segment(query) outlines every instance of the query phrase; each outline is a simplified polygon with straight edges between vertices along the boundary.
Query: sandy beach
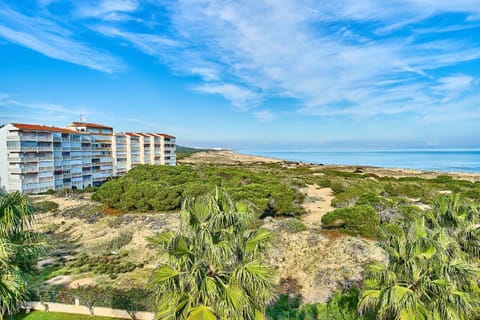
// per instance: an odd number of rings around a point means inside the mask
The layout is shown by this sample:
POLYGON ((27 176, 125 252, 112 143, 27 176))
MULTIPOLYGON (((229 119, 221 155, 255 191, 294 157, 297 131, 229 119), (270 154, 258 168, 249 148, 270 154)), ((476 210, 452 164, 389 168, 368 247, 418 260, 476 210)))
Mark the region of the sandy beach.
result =
POLYGON ((440 176, 449 176, 455 179, 460 179, 474 182, 480 180, 480 173, 448 172, 443 172, 427 171, 408 169, 385 168, 359 165, 354 166, 346 165, 330 165, 310 164, 299 162, 292 162, 279 159, 243 154, 228 150, 221 150, 219 151, 213 151, 199 152, 194 154, 190 157, 178 162, 181 163, 215 163, 228 165, 260 163, 281 163, 287 166, 297 165, 310 167, 313 170, 320 168, 334 170, 349 172, 354 172, 366 174, 374 174, 378 176, 388 176, 397 178, 404 177, 416 177, 430 179, 440 176))

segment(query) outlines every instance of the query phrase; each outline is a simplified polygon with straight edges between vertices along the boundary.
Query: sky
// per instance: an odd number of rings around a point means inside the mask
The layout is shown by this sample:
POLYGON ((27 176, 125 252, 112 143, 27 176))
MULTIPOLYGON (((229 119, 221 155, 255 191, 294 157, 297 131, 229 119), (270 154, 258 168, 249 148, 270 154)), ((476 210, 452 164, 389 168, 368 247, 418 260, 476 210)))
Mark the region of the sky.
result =
POLYGON ((435 0, 330 0, 198 1, 188 0, 0 0, 0 123, 18 122, 63 126, 84 116, 87 121, 113 126, 115 131, 164 132, 177 136, 177 144, 200 147, 223 147, 241 149, 289 149, 352 147, 384 148, 433 147, 469 148, 480 146, 480 0, 439 1, 435 0))

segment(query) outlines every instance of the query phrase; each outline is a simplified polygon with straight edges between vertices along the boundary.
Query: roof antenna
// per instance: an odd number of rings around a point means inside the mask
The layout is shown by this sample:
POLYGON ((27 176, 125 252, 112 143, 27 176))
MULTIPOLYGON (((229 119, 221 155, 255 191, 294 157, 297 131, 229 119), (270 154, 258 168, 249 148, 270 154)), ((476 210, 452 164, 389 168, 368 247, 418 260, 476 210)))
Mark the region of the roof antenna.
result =
POLYGON ((79 122, 84 123, 86 122, 86 120, 84 116, 82 115, 84 114, 80 114, 79 122))

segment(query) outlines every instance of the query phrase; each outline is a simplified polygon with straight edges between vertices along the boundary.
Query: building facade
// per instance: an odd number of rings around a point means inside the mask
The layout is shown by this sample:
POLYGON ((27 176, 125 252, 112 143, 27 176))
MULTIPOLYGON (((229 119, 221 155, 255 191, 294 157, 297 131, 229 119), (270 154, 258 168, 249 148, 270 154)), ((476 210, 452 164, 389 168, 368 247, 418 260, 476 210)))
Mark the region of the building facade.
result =
POLYGON ((98 186, 109 178, 123 175, 129 170, 141 164, 176 165, 176 150, 175 137, 165 134, 137 133, 114 133, 111 127, 97 124, 81 122, 73 122, 65 128, 37 125, 12 123, 0 128, 0 190, 6 192, 19 191, 23 193, 40 193, 50 190, 81 189, 91 186, 98 186))
POLYGON ((113 129, 114 128, 98 124, 79 122, 73 122, 67 128, 81 133, 87 134, 91 137, 92 153, 91 157, 92 159, 92 182, 94 186, 100 185, 107 179, 113 176, 113 160, 112 153, 113 133, 113 129))
POLYGON ((126 142, 127 144, 127 171, 141 164, 172 165, 176 165, 176 141, 174 136, 160 133, 135 133, 129 132, 124 134, 127 136, 126 142))

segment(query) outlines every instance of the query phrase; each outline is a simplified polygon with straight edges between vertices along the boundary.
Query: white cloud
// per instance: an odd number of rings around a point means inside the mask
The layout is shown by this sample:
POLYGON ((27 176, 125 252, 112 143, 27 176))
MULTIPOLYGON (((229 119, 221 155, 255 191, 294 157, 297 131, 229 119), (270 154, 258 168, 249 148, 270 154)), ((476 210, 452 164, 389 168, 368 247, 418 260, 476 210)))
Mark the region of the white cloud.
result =
MULTIPOLYGON (((433 74, 436 69, 480 58, 480 48, 474 44, 457 39, 447 39, 440 41, 417 42, 414 34, 410 37, 385 36, 398 29, 432 15, 444 12, 476 12, 480 11, 471 1, 461 1, 452 5, 441 6, 435 3, 428 5, 420 1, 395 1, 391 4, 365 0, 340 2, 286 1, 265 1, 239 4, 233 1, 203 2, 180 0, 170 7, 171 17, 175 30, 181 30, 179 41, 184 41, 190 50, 176 52, 179 56, 169 61, 174 68, 198 74, 193 63, 187 63, 188 69, 181 63, 194 55, 197 64, 210 66, 220 80, 228 79, 228 81, 257 94, 256 99, 265 96, 296 98, 303 103, 302 112, 313 114, 336 114, 369 115, 411 112, 425 104, 432 105, 439 102, 431 88, 435 81, 433 74), (368 37, 368 28, 358 29, 359 35, 345 27, 350 19, 362 23, 370 23, 378 29, 383 28, 384 36, 373 40, 368 37), (339 24, 338 32, 332 33, 330 29, 333 21, 339 24)), ((208 89, 201 92, 222 94, 231 100, 222 90, 212 90, 207 83, 208 89)))
POLYGON ((113 27, 98 26, 93 28, 95 30, 101 33, 106 36, 115 38, 119 38, 132 44, 139 50, 147 54, 155 56, 160 54, 164 49, 178 46, 178 42, 165 37, 152 34, 146 34, 134 33, 123 31, 113 27))
POLYGON ((214 81, 219 80, 219 71, 213 68, 201 67, 194 67, 189 71, 193 74, 199 75, 206 81, 214 81))
POLYGON ((73 107, 49 103, 32 103, 20 101, 15 99, 9 95, 5 94, 0 94, 0 110, 4 111, 4 113, 0 115, 0 123, 18 122, 23 123, 27 118, 31 122, 36 122, 40 124, 47 124, 59 126, 63 126, 82 115, 87 116, 95 113, 98 117, 99 111, 94 112, 88 108, 82 107, 73 107))
POLYGON ((257 93, 250 90, 249 89, 232 84, 224 83, 210 83, 201 85, 194 88, 194 90, 204 93, 213 94, 217 94, 221 95, 227 99, 231 101, 232 105, 239 110, 244 111, 251 109, 257 105, 258 105, 260 97, 257 93))
POLYGON ((442 101, 444 102, 452 100, 457 98, 464 92, 470 89, 474 82, 475 78, 467 75, 455 75, 451 76, 445 77, 438 79, 438 84, 432 88, 434 91, 442 96, 442 101))
POLYGON ((264 110, 257 111, 253 113, 254 115, 259 121, 264 122, 269 122, 274 120, 279 116, 270 110, 266 109, 264 110))
MULTIPOLYGON (((259 1, 253 2, 180 0, 174 1, 100 0, 94 1, 72 2, 79 17, 95 20, 89 21, 90 29, 128 44, 168 65, 177 73, 199 76, 204 83, 191 87, 198 92, 221 95, 239 110, 250 110, 260 106, 265 97, 284 97, 299 100, 300 112, 307 114, 365 116, 384 114, 413 113, 426 109, 431 111, 449 101, 471 94, 475 82, 468 85, 456 75, 436 79, 437 69, 454 66, 460 63, 480 59, 479 43, 466 38, 448 36, 447 32, 479 28, 473 17, 480 16, 479 0, 459 0, 451 3, 431 0, 395 0, 384 2, 373 0, 317 1, 311 0, 259 1), (457 20, 427 28, 423 20, 444 13, 464 13, 464 23, 457 20), (442 40, 432 40, 424 35, 442 32, 442 40), (148 17, 139 13, 146 8, 152 14, 148 17), (129 30, 132 21, 143 22, 129 30), (156 13, 155 6, 162 6, 156 13)), ((12 28, 14 17, 4 27, 0 22, 0 35, 52 57, 108 72, 118 70, 118 61, 106 54, 100 54, 73 40, 69 30, 52 22, 30 17, 20 16, 29 26, 21 21, 12 28)))
POLYGON ((0 5, 0 37, 17 44, 38 52, 46 56, 56 59, 84 66, 104 72, 111 73, 119 71, 123 68, 123 64, 116 58, 106 53, 94 50, 79 41, 74 40, 69 30, 51 21, 40 18, 26 16, 15 11, 4 5, 0 5))
POLYGON ((103 0, 99 2, 87 3, 84 2, 78 7, 77 14, 82 17, 95 18, 99 18, 105 20, 111 20, 115 21, 122 20, 128 20, 128 15, 125 14, 131 12, 136 11, 139 6, 138 0, 103 0))

